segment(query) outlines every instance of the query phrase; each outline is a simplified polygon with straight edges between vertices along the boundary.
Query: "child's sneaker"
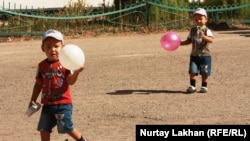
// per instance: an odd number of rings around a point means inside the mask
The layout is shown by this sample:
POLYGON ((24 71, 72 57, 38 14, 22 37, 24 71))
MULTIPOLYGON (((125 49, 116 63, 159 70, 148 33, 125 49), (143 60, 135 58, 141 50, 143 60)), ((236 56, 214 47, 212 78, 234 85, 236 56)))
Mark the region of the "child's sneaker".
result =
POLYGON ((208 90, 207 87, 202 87, 201 86, 200 93, 207 93, 208 90))
POLYGON ((196 88, 193 86, 189 86, 187 90, 186 89, 187 93, 192 93, 196 92, 196 88))

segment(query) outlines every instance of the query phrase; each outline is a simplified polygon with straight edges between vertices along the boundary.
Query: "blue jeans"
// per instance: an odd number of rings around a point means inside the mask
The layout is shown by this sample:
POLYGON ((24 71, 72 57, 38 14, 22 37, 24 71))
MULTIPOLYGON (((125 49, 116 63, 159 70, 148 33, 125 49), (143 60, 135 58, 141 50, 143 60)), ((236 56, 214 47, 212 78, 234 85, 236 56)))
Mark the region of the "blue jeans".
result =
POLYGON ((192 73, 197 75, 199 74, 203 76, 210 76, 211 72, 211 56, 190 56, 189 72, 190 75, 192 73))
POLYGON ((58 133, 68 133, 72 131, 74 129, 72 119, 72 113, 73 105, 71 104, 63 104, 61 105, 43 105, 41 113, 40 118, 37 129, 39 131, 45 131, 52 132, 52 128, 54 128, 57 124, 58 133))

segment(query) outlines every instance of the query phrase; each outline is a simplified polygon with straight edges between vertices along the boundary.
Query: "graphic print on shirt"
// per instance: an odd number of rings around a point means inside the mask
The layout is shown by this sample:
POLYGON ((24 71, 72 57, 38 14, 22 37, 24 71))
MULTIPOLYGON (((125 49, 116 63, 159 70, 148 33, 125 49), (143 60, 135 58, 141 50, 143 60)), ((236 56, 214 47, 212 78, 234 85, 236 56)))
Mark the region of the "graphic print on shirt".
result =
POLYGON ((198 55, 198 56, 202 54, 205 54, 208 50, 207 45, 208 45, 206 41, 202 40, 202 38, 200 36, 200 32, 204 32, 204 33, 207 37, 207 30, 209 30, 205 27, 206 28, 194 27, 191 29, 191 33, 190 38, 192 41, 192 54, 196 56, 198 55))
POLYGON ((55 101, 61 98, 64 92, 63 85, 65 77, 62 71, 62 66, 59 66, 54 68, 51 63, 51 67, 49 67, 47 71, 44 74, 44 81, 47 81, 44 84, 45 91, 43 91, 42 98, 47 99, 49 101, 55 101))

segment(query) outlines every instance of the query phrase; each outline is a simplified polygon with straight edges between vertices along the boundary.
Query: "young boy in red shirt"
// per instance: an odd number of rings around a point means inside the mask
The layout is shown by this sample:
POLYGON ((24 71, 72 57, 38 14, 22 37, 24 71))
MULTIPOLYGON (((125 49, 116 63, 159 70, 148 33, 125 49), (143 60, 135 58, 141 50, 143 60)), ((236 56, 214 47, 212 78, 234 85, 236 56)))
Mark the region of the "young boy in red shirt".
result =
POLYGON ((29 107, 36 104, 38 96, 41 92, 41 102, 43 105, 37 130, 40 131, 41 139, 43 141, 50 141, 50 133, 52 132, 52 128, 57 125, 58 133, 68 133, 71 137, 77 141, 86 141, 79 132, 79 131, 74 128, 72 120, 72 100, 70 88, 70 85, 73 85, 77 80, 79 73, 84 70, 84 66, 83 66, 77 70, 68 70, 61 65, 59 61, 59 53, 61 49, 62 49, 64 45, 64 41, 62 33, 56 30, 51 29, 45 32, 42 38, 42 43, 41 48, 47 57, 47 58, 41 61, 38 65, 37 73, 36 75, 36 79, 33 90, 30 102, 29 103, 29 107))

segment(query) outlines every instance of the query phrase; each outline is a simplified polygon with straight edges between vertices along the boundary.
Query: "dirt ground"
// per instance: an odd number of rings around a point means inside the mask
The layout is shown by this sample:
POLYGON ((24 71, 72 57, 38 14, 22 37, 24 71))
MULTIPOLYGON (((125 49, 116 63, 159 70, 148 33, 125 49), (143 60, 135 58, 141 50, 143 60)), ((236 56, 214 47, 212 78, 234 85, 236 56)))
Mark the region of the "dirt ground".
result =
MULTIPOLYGON (((188 95, 184 93, 189 84, 188 67, 189 57, 191 46, 181 46, 176 51, 168 52, 161 48, 160 43, 160 38, 163 33, 154 34, 136 35, 111 36, 90 38, 90 37, 79 39, 67 39, 66 43, 76 44, 82 48, 86 56, 86 68, 81 74, 76 84, 71 87, 74 101, 74 110, 73 117, 76 128, 91 141, 135 141, 135 124, 250 124, 250 72, 250 63, 249 59, 250 53, 250 30, 235 30, 233 31, 213 31, 215 38, 214 42, 211 47, 212 53, 212 73, 208 83, 209 92, 205 94, 196 93, 188 95)), ((0 43, 0 76, 1 80, 0 85, 0 91, 1 95, 0 100, 0 119, 1 123, 0 130, 0 141, 40 141, 40 136, 36 129, 39 116, 39 112, 29 118, 24 115, 31 95, 36 71, 37 63, 44 59, 45 55, 40 48, 41 40, 32 40, 30 41, 0 43)), ((50 139, 53 141, 63 141, 66 139, 73 141, 68 135, 59 135, 55 127, 50 139)), ((188 31, 176 32, 184 41, 188 31)), ((197 88, 200 89, 201 80, 199 75, 197 79, 197 88)))

